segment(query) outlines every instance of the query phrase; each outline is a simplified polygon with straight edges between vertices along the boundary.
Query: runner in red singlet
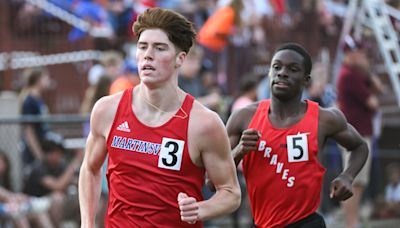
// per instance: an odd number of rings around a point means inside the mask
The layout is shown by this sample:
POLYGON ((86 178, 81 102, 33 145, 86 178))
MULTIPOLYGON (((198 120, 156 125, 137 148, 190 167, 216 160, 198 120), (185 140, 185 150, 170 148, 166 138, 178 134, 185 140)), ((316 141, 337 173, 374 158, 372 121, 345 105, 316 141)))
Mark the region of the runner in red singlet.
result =
POLYGON ((95 213, 100 194, 101 170, 102 164, 108 154, 107 178, 109 189, 109 201, 105 221, 106 227, 202 227, 201 221, 232 212, 240 205, 240 190, 238 185, 234 163, 230 153, 229 142, 224 126, 218 115, 203 106, 179 88, 177 81, 178 72, 196 37, 192 24, 182 16, 172 11, 154 8, 145 11, 134 25, 134 31, 138 38, 136 55, 141 83, 133 89, 102 98, 95 104, 91 118, 91 131, 88 137, 85 157, 81 169, 79 181, 79 194, 82 223, 82 227, 94 227, 95 213), (203 201, 201 193, 205 171, 216 186, 218 192, 208 200, 203 201))
POLYGON ((345 200, 352 196, 351 187, 354 178, 365 163, 368 152, 367 146, 355 129, 347 122, 343 114, 337 108, 327 109, 319 107, 317 103, 301 99, 303 90, 310 81, 310 75, 312 64, 309 54, 300 45, 288 43, 278 48, 273 57, 269 73, 270 81, 271 99, 258 102, 250 105, 232 114, 227 124, 227 129, 236 165, 243 159, 243 170, 246 180, 251 207, 256 227, 268 228, 277 227, 301 227, 314 228, 325 227, 324 219, 315 212, 319 205, 323 174, 325 170, 318 161, 318 151, 322 151, 324 144, 328 138, 332 138, 351 152, 350 165, 331 184, 331 197, 337 200, 345 200))

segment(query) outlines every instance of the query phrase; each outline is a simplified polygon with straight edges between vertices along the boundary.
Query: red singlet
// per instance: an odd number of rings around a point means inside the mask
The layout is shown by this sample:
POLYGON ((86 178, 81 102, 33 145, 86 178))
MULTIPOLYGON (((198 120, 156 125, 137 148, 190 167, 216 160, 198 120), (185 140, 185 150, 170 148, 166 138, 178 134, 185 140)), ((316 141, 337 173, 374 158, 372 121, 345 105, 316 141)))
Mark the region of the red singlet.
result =
POLYGON ((194 98, 187 94, 182 105, 184 111, 180 110, 175 115, 183 117, 187 114, 186 118, 173 117, 160 127, 150 127, 145 125, 138 120, 132 109, 132 89, 126 89, 119 104, 113 124, 107 141, 107 145, 109 158, 107 172, 107 177, 109 189, 109 200, 105 223, 107 227, 169 227, 173 228, 180 227, 202 227, 202 223, 198 222, 193 225, 181 221, 177 198, 179 192, 184 192, 200 201, 202 200, 201 188, 204 182, 204 168, 200 168, 193 164, 189 156, 187 136, 190 113, 194 98))
POLYGON ((244 157, 243 162, 243 170, 246 180, 248 192, 255 223, 258 227, 265 228, 282 227, 295 222, 315 212, 319 206, 320 200, 320 193, 322 185, 322 178, 325 170, 320 164, 317 157, 318 149, 318 117, 319 113, 318 104, 307 100, 308 107, 304 117, 297 123, 289 128, 277 128, 273 127, 268 118, 268 112, 270 104, 270 100, 265 100, 260 103, 248 127, 260 131, 262 135, 258 145, 258 151, 251 152, 244 157))

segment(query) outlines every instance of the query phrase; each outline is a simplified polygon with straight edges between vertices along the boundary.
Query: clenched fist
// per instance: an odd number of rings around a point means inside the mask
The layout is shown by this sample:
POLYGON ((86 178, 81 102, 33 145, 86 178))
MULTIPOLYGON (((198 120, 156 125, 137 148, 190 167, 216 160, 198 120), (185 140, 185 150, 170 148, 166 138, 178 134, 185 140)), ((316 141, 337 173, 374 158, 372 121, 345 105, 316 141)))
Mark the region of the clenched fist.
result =
POLYGON ((343 201, 346 200, 352 196, 353 196, 352 189, 352 179, 349 177, 344 175, 340 175, 332 181, 330 191, 330 198, 335 199, 339 201, 343 201))
POLYGON ((241 136, 239 144, 240 146, 240 152, 244 155, 248 153, 249 151, 253 151, 257 150, 257 143, 261 136, 261 133, 254 129, 247 129, 245 130, 244 130, 241 136))
POLYGON ((199 207, 197 201, 194 197, 190 197, 185 193, 180 192, 178 195, 177 199, 179 206, 180 210, 181 220, 190 224, 194 224, 198 219, 199 221, 199 207))

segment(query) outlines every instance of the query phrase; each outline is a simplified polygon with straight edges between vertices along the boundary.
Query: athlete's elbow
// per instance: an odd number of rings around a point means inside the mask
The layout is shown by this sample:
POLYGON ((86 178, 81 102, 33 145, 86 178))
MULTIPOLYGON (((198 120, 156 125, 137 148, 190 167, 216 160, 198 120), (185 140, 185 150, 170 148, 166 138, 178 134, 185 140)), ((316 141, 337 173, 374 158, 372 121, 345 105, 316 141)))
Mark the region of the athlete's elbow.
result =
POLYGON ((241 191, 239 186, 238 186, 234 188, 231 193, 232 195, 232 206, 231 210, 234 211, 238 208, 239 208, 239 207, 241 203, 241 191))
POLYGON ((241 196, 242 198, 240 190, 236 195, 234 209, 234 211, 240 207, 241 203, 241 196))
POLYGON ((220 195, 219 199, 223 202, 224 208, 224 213, 230 213, 234 211, 240 206, 241 202, 241 192, 239 186, 233 186, 231 187, 226 187, 222 188, 220 187, 216 187, 216 195, 220 195))
POLYGON ((361 149, 365 162, 367 160, 370 153, 369 152, 370 148, 369 148, 367 143, 364 139, 363 142, 361 146, 362 147, 362 151, 361 149))

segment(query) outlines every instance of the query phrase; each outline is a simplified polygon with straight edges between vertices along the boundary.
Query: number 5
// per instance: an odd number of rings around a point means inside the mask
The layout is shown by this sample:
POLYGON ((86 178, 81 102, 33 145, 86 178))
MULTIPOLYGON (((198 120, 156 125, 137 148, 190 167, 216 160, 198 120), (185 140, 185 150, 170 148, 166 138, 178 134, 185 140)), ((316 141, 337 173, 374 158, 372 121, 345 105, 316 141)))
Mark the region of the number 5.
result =
POLYGON ((295 162, 308 161, 308 145, 307 134, 300 134, 296 135, 291 135, 287 136, 287 140, 288 158, 288 162, 295 162))

